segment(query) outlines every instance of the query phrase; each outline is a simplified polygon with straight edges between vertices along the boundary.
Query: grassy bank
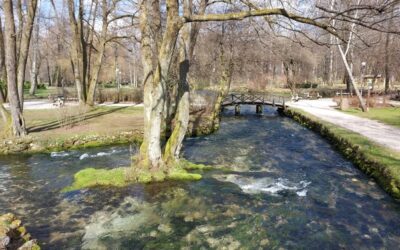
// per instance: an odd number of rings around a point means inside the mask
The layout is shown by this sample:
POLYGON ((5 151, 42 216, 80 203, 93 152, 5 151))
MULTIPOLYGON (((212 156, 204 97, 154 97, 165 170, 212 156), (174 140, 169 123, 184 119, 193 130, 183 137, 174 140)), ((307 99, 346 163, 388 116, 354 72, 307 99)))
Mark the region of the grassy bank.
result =
POLYGON ((139 143, 142 139, 143 123, 143 108, 139 107, 98 107, 91 109, 75 106, 61 109, 35 110, 26 110, 24 113, 29 135, 22 138, 2 138, 0 145, 0 154, 48 152, 83 148, 135 142, 139 143))
POLYGON ((367 112, 363 112, 359 109, 350 109, 343 112, 353 115, 379 121, 386 124, 398 127, 400 128, 400 108, 393 107, 389 107, 387 108, 372 108, 367 112))
POLYGON ((395 198, 400 198, 400 154, 377 144, 362 136, 356 133, 321 120, 310 114, 297 109, 287 109, 284 113, 304 126, 309 128, 317 132, 332 143, 344 156, 355 164, 359 168, 368 175, 374 178, 381 187, 395 198))

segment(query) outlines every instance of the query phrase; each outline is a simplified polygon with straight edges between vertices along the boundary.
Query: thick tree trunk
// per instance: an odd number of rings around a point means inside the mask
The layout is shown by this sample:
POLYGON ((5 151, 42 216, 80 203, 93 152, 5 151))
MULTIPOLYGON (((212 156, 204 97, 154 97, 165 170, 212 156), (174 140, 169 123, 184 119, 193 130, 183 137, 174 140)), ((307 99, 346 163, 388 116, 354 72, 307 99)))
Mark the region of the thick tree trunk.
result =
MULTIPOLYGON (((155 70, 152 66, 153 49, 151 49, 157 41, 151 34, 149 23, 157 20, 150 20, 152 14, 159 12, 159 1, 150 2, 144 1, 142 7, 143 7, 141 19, 142 37, 143 61, 145 77, 144 97, 145 115, 145 127, 144 140, 141 147, 140 155, 141 167, 145 167, 150 169, 155 172, 166 171, 166 166, 162 156, 161 143, 161 127, 164 119, 163 117, 168 74, 173 53, 179 31, 183 24, 182 20, 179 17, 179 5, 177 0, 167 0, 167 24, 159 51, 155 70)), ((160 15, 156 13, 156 18, 160 15)))
POLYGON ((5 33, 4 37, 5 51, 5 61, 7 74, 8 96, 12 120, 12 132, 14 136, 21 136, 26 135, 25 121, 22 114, 22 110, 20 106, 20 103, 17 86, 16 63, 17 58, 16 53, 16 42, 14 18, 13 11, 12 0, 5 0, 3 4, 5 20, 5 33))
POLYGON ((185 27, 182 31, 182 40, 185 40, 180 44, 179 63, 179 76, 178 89, 175 103, 177 104, 175 115, 175 121, 173 129, 171 134, 167 141, 166 146, 164 152, 164 161, 168 164, 174 164, 179 159, 180 151, 182 146, 182 142, 185 136, 188 127, 190 115, 190 91, 187 77, 189 72, 190 62, 188 56, 188 51, 187 47, 190 43, 189 38, 189 27, 185 27))

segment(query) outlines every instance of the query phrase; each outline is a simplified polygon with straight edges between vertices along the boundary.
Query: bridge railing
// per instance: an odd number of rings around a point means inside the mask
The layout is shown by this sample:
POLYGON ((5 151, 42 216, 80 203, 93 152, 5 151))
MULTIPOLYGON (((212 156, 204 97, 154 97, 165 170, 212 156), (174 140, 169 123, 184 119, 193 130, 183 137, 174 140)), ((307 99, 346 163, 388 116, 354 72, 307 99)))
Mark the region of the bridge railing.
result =
POLYGON ((248 104, 260 104, 269 105, 284 106, 287 99, 283 96, 267 94, 260 94, 238 93, 229 93, 225 98, 223 102, 223 104, 228 105, 243 104, 247 103, 248 104))

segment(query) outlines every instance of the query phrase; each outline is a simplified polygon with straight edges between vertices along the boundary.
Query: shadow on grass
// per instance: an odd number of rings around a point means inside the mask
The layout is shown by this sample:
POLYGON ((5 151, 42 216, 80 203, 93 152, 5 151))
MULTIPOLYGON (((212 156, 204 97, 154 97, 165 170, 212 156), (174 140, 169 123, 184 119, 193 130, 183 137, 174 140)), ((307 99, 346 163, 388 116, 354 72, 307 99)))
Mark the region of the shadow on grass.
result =
POLYGON ((108 110, 99 112, 95 112, 99 109, 97 108, 92 110, 86 113, 68 117, 68 121, 66 122, 60 121, 62 120, 57 120, 45 123, 30 127, 27 128, 29 133, 36 132, 40 132, 47 131, 63 127, 71 127, 78 124, 78 123, 109 114, 119 111, 123 109, 126 109, 128 107, 117 107, 119 108, 115 108, 108 110))

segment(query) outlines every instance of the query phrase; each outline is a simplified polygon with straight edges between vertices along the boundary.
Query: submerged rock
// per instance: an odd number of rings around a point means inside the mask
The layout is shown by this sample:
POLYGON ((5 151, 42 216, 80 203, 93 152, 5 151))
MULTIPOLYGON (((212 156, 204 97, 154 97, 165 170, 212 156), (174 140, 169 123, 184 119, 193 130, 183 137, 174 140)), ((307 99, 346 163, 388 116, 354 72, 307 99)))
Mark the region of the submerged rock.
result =
POLYGON ((22 222, 16 218, 13 214, 9 213, 0 216, 0 250, 7 249, 30 250, 41 250, 35 239, 31 239, 30 235, 22 224, 22 222))

